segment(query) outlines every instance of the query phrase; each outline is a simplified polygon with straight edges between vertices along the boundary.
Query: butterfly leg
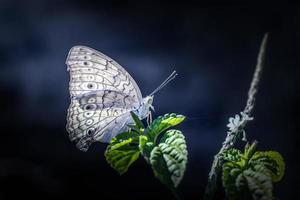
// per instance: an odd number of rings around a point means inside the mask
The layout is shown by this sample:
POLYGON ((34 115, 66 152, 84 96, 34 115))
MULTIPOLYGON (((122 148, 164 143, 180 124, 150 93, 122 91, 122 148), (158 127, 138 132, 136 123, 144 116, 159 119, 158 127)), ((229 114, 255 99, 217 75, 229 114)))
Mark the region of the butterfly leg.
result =
POLYGON ((150 110, 147 116, 147 125, 149 126, 152 122, 152 114, 150 110))

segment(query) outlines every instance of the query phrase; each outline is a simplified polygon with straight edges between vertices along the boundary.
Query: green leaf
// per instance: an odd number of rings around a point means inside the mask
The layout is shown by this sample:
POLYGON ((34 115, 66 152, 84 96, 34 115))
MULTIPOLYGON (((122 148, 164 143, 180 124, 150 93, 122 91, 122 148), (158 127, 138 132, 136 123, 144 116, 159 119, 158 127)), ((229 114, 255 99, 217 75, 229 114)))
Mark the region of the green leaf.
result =
POLYGON ((137 132, 133 131, 128 131, 130 132, 124 132, 120 134, 113 138, 112 139, 110 142, 109 146, 112 146, 122 142, 125 140, 132 139, 134 139, 133 142, 138 143, 138 138, 139 134, 137 132))
POLYGON ((167 114, 163 116, 160 116, 153 121, 146 129, 145 132, 149 138, 150 139, 155 141, 158 135, 169 128, 177 125, 184 121, 185 117, 182 115, 177 115, 174 113, 170 114, 167 114))
POLYGON ((233 149, 229 149, 225 151, 220 155, 222 159, 222 160, 227 161, 237 162, 238 161, 241 159, 242 153, 240 150, 232 148, 233 149))
POLYGON ((234 200, 237 199, 241 199, 241 194, 240 190, 243 190, 240 188, 245 188, 243 187, 238 187, 236 186, 236 182, 239 176, 242 172, 242 169, 234 162, 227 162, 223 165, 222 182, 222 183, 226 193, 226 196, 230 199, 234 200))
POLYGON ((242 153, 238 150, 233 148, 228 150, 221 154, 221 158, 226 162, 223 165, 222 182, 228 199, 244 199, 244 195, 246 191, 250 191, 252 196, 254 200, 269 199, 273 199, 273 188, 272 181, 275 182, 281 180, 284 174, 285 166, 282 156, 278 152, 270 151, 262 152, 256 151, 257 142, 255 142, 250 145, 246 144, 244 152, 242 153))
POLYGON ((177 130, 170 130, 165 133, 158 146, 154 147, 151 153, 150 158, 150 162, 152 166, 155 175, 161 182, 170 187, 177 187, 183 177, 186 168, 187 158, 188 153, 185 138, 181 132, 177 130))
POLYGON ((137 136, 137 133, 131 132, 125 132, 112 139, 105 152, 105 156, 107 161, 111 166, 113 168, 121 174, 121 175, 125 173, 133 162, 138 159, 140 153, 138 145, 139 140, 139 136, 137 136))
POLYGON ((234 162, 228 162, 223 165, 222 183, 225 189, 226 195, 228 199, 233 200, 243 199, 244 194, 247 190, 251 192, 253 199, 257 200, 268 199, 272 199, 273 195, 272 192, 273 188, 271 178, 268 173, 267 169, 260 165, 256 165, 253 169, 242 169, 238 167, 234 162))
POLYGON ((166 162, 163 156, 163 152, 161 150, 157 145, 156 148, 155 146, 151 152, 150 158, 150 162, 155 176, 156 177, 164 184, 168 187, 171 188, 173 188, 173 184, 171 179, 171 175, 166 165, 166 162))
MULTIPOLYGON (((247 182, 248 187, 252 194, 253 199, 256 200, 269 200, 273 199, 273 188, 272 181, 270 176, 266 175, 265 171, 260 172, 260 170, 256 168, 255 171, 254 171, 250 169, 244 171, 243 174, 247 182)), ((260 167, 262 166, 258 166, 256 167, 260 167)), ((263 168, 264 167, 260 168, 263 169, 263 168)))
POLYGON ((142 122, 135 113, 131 111, 130 113, 135 123, 135 125, 138 130, 143 129, 145 129, 144 124, 142 122))
POLYGON ((244 151, 243 156, 247 161, 253 156, 256 150, 257 145, 257 141, 254 141, 250 146, 248 142, 245 146, 245 147, 244 151))
POLYGON ((283 158, 280 153, 279 153, 275 151, 271 151, 261 152, 259 151, 254 154, 250 161, 250 164, 254 165, 259 164, 263 165, 264 167, 268 169, 271 176, 273 182, 277 182, 281 180, 283 178, 285 170, 285 164, 283 158))

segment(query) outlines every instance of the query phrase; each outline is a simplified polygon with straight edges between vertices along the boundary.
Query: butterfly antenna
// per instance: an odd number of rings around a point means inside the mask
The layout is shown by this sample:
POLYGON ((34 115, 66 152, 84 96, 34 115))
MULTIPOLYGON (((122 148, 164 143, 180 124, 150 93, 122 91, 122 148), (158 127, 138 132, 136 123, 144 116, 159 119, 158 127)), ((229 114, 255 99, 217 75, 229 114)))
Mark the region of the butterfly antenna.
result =
POLYGON ((174 70, 159 86, 148 96, 152 96, 160 90, 165 86, 178 75, 176 71, 174 70))

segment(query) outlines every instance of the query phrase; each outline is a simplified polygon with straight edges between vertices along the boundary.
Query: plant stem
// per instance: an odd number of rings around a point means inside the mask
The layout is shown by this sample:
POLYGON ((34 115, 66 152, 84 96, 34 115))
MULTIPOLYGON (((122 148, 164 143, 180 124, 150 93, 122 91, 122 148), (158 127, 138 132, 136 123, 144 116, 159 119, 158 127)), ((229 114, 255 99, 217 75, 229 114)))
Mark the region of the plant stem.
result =
POLYGON ((267 41, 268 37, 268 33, 266 33, 262 41, 258 55, 256 67, 248 93, 248 97, 246 105, 244 109, 241 113, 242 117, 249 117, 246 119, 242 120, 242 122, 236 131, 230 131, 232 130, 227 131, 227 135, 220 150, 214 157, 211 169, 209 173, 208 181, 205 192, 204 197, 205 200, 210 200, 214 198, 215 193, 217 189, 217 179, 219 174, 222 167, 220 161, 220 155, 226 150, 233 147, 236 141, 239 136, 240 131, 244 129, 248 121, 251 121, 250 117, 252 113, 254 107, 259 83, 261 78, 262 70, 264 66, 264 62, 266 46, 267 41))

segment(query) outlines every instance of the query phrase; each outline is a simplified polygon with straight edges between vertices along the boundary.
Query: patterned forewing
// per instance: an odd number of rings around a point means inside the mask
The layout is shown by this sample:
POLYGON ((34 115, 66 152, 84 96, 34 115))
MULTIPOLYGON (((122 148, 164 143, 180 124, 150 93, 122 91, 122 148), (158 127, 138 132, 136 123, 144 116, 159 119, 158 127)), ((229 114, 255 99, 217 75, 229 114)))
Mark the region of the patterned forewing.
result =
POLYGON ((140 103, 142 98, 141 93, 137 85, 134 80, 125 69, 112 59, 105 55, 93 49, 87 47, 81 46, 74 46, 70 51, 67 58, 66 63, 68 67, 70 74, 70 81, 69 88, 71 97, 81 95, 92 91, 103 90, 114 90, 122 92, 128 95, 137 100, 138 103, 140 103))

